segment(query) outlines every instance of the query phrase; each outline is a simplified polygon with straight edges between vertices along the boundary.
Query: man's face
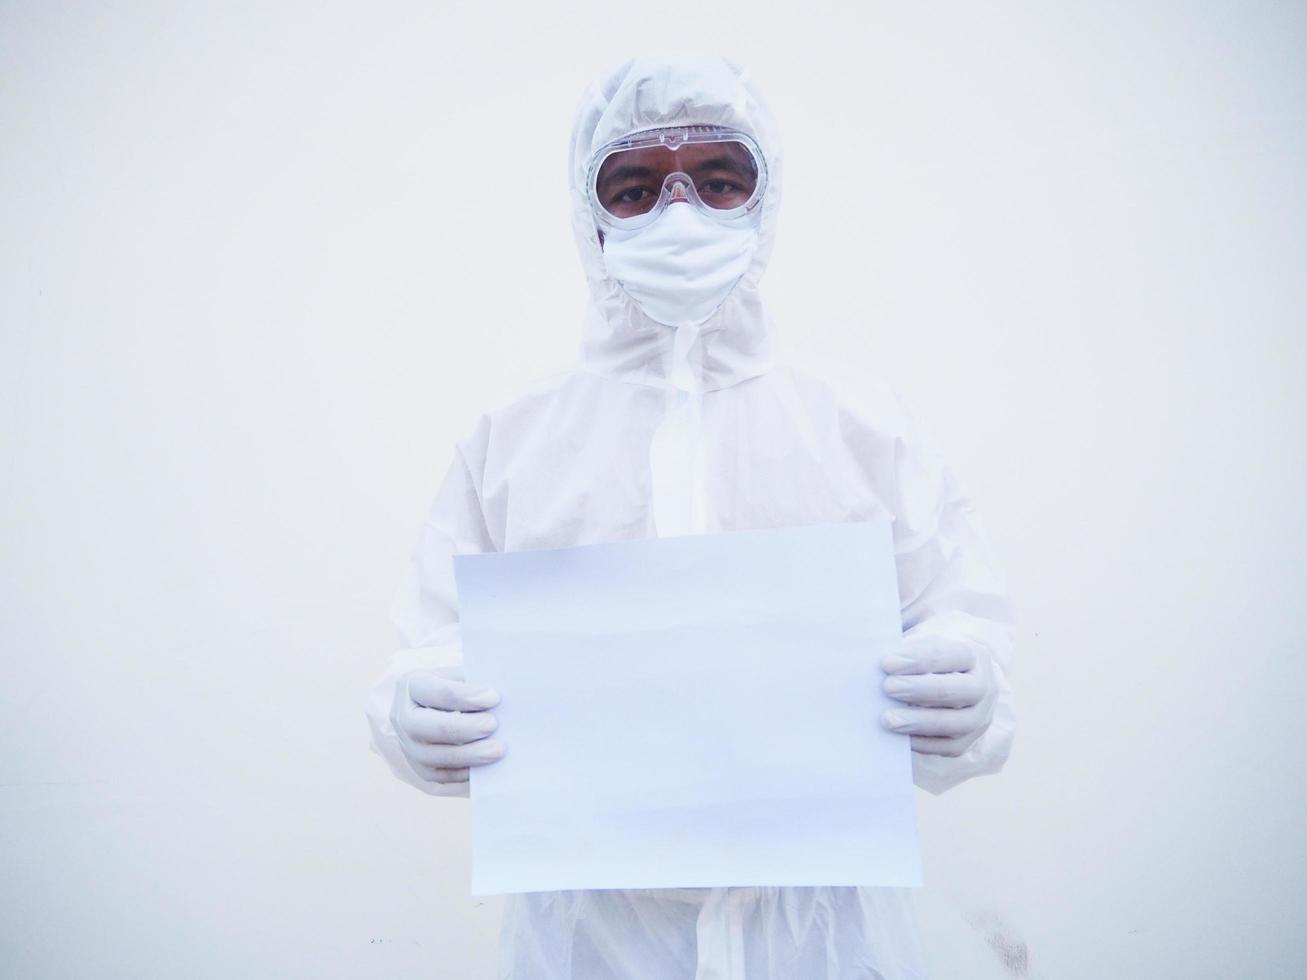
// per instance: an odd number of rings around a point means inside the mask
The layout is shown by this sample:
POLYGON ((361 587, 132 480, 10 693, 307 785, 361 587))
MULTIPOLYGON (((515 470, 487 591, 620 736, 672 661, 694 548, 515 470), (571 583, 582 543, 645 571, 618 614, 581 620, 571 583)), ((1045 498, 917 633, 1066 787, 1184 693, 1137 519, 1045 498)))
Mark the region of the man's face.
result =
MULTIPOLYGON (((605 211, 617 218, 626 218, 646 213, 656 205, 668 174, 679 171, 689 177, 701 201, 709 207, 725 210, 743 206, 752 196, 757 184, 757 175, 751 154, 742 143, 731 141, 684 144, 674 150, 661 146, 625 150, 608 157, 601 166, 596 182, 596 198, 605 211)), ((672 203, 689 203, 683 188, 673 181, 672 203)), ((604 237, 601 229, 598 237, 602 248, 604 237)))

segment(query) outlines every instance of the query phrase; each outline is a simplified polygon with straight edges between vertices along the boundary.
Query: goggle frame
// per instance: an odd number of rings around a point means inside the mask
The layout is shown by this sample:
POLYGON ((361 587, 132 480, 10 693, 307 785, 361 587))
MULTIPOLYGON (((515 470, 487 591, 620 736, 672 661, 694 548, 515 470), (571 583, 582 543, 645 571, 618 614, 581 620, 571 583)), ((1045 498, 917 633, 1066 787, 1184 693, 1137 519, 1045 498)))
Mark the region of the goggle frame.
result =
POLYGON ((668 187, 674 177, 686 184, 685 199, 714 220, 727 225, 758 221, 767 182, 766 159, 756 141, 747 132, 712 126, 673 126, 644 130, 609 142, 595 151, 588 166, 586 186, 589 205, 599 227, 607 233, 634 232, 652 223, 676 197, 668 187), (742 205, 728 209, 714 208, 702 201, 691 178, 682 171, 671 171, 665 176, 659 198, 647 212, 626 217, 613 216, 598 200, 597 185, 600 171, 605 161, 615 153, 650 148, 679 149, 683 144, 740 142, 748 151, 755 169, 755 185, 749 199, 742 205))

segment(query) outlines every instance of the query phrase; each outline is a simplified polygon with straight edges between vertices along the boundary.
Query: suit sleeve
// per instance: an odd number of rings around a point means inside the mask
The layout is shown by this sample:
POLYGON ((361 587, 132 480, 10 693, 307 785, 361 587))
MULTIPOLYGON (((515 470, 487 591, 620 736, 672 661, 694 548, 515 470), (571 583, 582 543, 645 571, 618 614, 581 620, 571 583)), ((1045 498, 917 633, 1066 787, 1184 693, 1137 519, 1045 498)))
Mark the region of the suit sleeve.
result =
POLYGON ((904 634, 942 635, 963 639, 991 658, 998 687, 993 722, 982 736, 959 758, 912 753, 915 784, 936 795, 972 777, 1000 771, 1010 753, 1015 731, 1013 693, 1009 680, 1013 651, 1014 623, 1006 580, 972 502, 912 411, 896 396, 901 422, 894 440, 895 546, 904 634))
POLYGON ((392 620, 398 636, 399 648, 392 654, 368 694, 366 712, 371 734, 370 749, 382 757, 395 777, 433 796, 466 795, 466 786, 448 786, 423 780, 408 764, 390 720, 391 707, 399 679, 412 669, 445 667, 462 663, 462 653, 453 570, 453 555, 495 551, 483 514, 478 480, 480 469, 475 438, 459 445, 423 523, 392 606, 392 620))

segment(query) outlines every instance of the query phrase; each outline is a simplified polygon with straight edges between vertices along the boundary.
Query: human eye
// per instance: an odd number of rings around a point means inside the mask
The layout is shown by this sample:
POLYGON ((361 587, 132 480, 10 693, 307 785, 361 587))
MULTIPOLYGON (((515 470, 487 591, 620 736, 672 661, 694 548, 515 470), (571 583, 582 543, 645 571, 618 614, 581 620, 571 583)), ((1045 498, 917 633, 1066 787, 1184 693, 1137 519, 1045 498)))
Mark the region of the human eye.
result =
POLYGON ((701 181, 697 187, 700 198, 707 204, 718 209, 728 209, 745 205, 750 195, 750 191, 736 181, 727 177, 710 177, 701 181))
POLYGON ((699 189, 701 193, 705 191, 711 194, 721 195, 738 191, 741 189, 731 181, 720 178, 705 180, 699 189))
POLYGON ((656 195, 651 187, 643 184, 631 183, 616 188, 608 196, 605 207, 611 213, 619 217, 624 217, 642 213, 650 208, 656 195))

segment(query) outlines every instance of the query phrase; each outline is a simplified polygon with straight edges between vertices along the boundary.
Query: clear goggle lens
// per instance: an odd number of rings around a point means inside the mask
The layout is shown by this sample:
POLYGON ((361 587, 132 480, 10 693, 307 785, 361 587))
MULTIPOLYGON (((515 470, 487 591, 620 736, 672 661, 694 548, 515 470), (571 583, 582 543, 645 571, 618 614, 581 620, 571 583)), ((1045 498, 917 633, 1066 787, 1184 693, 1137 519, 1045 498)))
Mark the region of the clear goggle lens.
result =
POLYGON ((707 212, 726 219, 753 212, 761 200, 765 179, 765 164, 756 143, 745 134, 712 129, 682 128, 650 131, 620 140, 599 150, 590 167, 590 195, 596 215, 603 223, 618 227, 635 227, 649 221, 671 201, 683 199, 699 205, 707 212))

